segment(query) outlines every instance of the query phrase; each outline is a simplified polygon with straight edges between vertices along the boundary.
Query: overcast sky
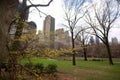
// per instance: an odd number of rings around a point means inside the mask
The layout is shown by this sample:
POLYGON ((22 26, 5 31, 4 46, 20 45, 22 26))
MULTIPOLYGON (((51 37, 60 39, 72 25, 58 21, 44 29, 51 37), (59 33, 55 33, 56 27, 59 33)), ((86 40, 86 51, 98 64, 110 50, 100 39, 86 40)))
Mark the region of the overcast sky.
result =
MULTIPOLYGON (((59 24, 63 24, 61 23, 65 22, 63 18, 64 16, 63 6, 62 8, 63 4, 63 1, 62 3, 63 0, 53 0, 53 2, 49 5, 51 6, 45 7, 39 7, 40 10, 48 15, 50 15, 54 17, 55 19, 55 29, 61 28, 64 27, 59 24)), ((39 12, 34 8, 31 8, 30 10, 29 21, 34 21, 37 25, 37 29, 39 30, 43 30, 43 21, 45 17, 45 15, 41 13, 39 16, 39 12)), ((110 35, 109 37, 111 38, 112 37, 117 37, 120 42, 120 28, 115 28, 111 29, 109 36, 110 35)), ((40 4, 38 3, 43 4, 48 4, 46 3, 50 1, 48 0, 30 0, 35 4, 40 4)), ((115 26, 118 27, 119 27, 120 23, 120 19, 116 21, 115 26)), ((101 1, 99 0, 92 0, 99 3, 98 1, 101 1)), ((90 2, 85 3, 87 4, 90 2)))

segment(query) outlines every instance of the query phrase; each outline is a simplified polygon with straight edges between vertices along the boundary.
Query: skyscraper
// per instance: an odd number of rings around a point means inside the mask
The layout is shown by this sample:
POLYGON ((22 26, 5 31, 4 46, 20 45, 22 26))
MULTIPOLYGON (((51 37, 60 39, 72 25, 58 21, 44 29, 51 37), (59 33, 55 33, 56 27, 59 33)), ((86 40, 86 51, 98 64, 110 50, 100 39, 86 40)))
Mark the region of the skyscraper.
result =
POLYGON ((95 35, 96 43, 97 44, 101 43, 100 42, 99 38, 96 36, 95 35))
POLYGON ((47 15, 44 21, 44 25, 43 29, 44 35, 44 40, 48 42, 50 47, 50 48, 54 48, 54 39, 55 25, 55 20, 52 16, 48 15, 48 17, 47 15))
POLYGON ((93 36, 91 36, 90 39, 89 43, 92 45, 92 43, 93 45, 95 41, 94 40, 93 36))
POLYGON ((118 43, 118 39, 115 37, 113 37, 112 40, 112 44, 117 45, 118 43))

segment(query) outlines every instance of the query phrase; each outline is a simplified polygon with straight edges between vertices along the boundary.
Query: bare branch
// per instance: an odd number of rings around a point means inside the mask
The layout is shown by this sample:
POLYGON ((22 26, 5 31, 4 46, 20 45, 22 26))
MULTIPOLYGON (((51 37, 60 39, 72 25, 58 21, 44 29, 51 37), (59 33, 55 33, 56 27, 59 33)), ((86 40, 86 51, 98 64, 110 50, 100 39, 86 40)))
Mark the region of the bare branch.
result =
MULTIPOLYGON (((37 8, 39 7, 35 6, 36 10, 38 10, 39 13, 40 11, 39 16, 41 12, 43 14, 46 15, 48 15, 37 8)), ((28 0, 31 4, 32 5, 34 4, 29 0, 28 0)))
POLYGON ((76 34, 74 39, 76 39, 79 33, 84 32, 86 32, 84 31, 91 28, 89 27, 85 28, 84 28, 78 31, 77 34, 76 34))
POLYGON ((94 22, 95 21, 91 21, 93 20, 89 14, 87 18, 89 20, 85 20, 91 27, 93 30, 95 34, 93 35, 96 35, 104 44, 105 45, 108 52, 109 60, 110 64, 113 64, 111 56, 111 54, 109 42, 108 35, 110 31, 110 29, 114 26, 112 25, 119 16, 120 12, 119 11, 120 7, 117 2, 116 2, 113 0, 107 0, 102 2, 104 3, 102 4, 101 5, 96 7, 97 6, 93 5, 93 9, 95 14, 94 18, 96 21, 94 22), (97 25, 96 23, 97 22, 97 25))
POLYGON ((50 3, 54 0, 51 0, 47 3, 49 4, 33 4, 28 6, 28 8, 33 7, 45 7, 50 5, 50 3))
POLYGON ((26 10, 32 7, 46 7, 50 5, 50 3, 54 0, 50 0, 47 4, 32 4, 26 7, 25 10, 26 10))

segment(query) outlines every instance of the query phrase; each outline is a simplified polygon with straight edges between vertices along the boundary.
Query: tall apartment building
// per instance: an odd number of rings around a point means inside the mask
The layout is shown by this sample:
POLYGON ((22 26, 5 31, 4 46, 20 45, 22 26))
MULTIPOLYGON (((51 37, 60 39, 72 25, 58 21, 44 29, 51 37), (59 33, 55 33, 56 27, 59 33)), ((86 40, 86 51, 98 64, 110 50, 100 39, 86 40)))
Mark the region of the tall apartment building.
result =
POLYGON ((97 44, 101 43, 100 42, 99 38, 96 36, 95 35, 96 43, 97 44))
POLYGON ((63 28, 59 28, 61 29, 57 29, 55 32, 57 42, 58 41, 65 43, 70 42, 69 36, 70 38, 69 33, 68 31, 64 31, 64 29, 63 28))
POLYGON ((118 39, 115 37, 113 37, 112 40, 112 44, 117 45, 118 43, 118 39))
POLYGON ((58 29, 55 31, 55 47, 56 49, 65 48, 70 48, 71 46, 71 42, 70 38, 69 33, 68 31, 64 31, 64 29, 62 28, 58 29))
POLYGON ((50 48, 54 48, 54 39, 55 25, 55 20, 52 16, 48 15, 48 17, 47 15, 44 21, 43 34, 44 32, 44 40, 46 41, 50 48))

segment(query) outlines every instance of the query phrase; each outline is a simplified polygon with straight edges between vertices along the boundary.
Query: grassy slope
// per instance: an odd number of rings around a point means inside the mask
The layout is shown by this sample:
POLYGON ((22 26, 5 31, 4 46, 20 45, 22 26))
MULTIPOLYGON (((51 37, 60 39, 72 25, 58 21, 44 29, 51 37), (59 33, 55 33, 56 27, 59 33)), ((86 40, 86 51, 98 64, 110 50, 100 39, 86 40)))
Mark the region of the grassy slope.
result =
MULTIPOLYGON (((115 65, 109 65, 107 61, 85 61, 79 60, 78 59, 77 64, 76 66, 72 66, 72 62, 71 61, 57 60, 48 59, 38 58, 31 58, 31 60, 34 64, 39 63, 44 63, 42 64, 46 65, 50 63, 54 63, 57 64, 58 68, 58 71, 63 73, 68 74, 72 76, 74 76, 81 80, 120 80, 120 63, 116 62, 118 63, 115 63, 115 65)), ((27 59, 24 59, 21 61, 23 64, 28 62, 27 59)), ((119 60, 115 60, 115 62, 117 61, 119 60)))

